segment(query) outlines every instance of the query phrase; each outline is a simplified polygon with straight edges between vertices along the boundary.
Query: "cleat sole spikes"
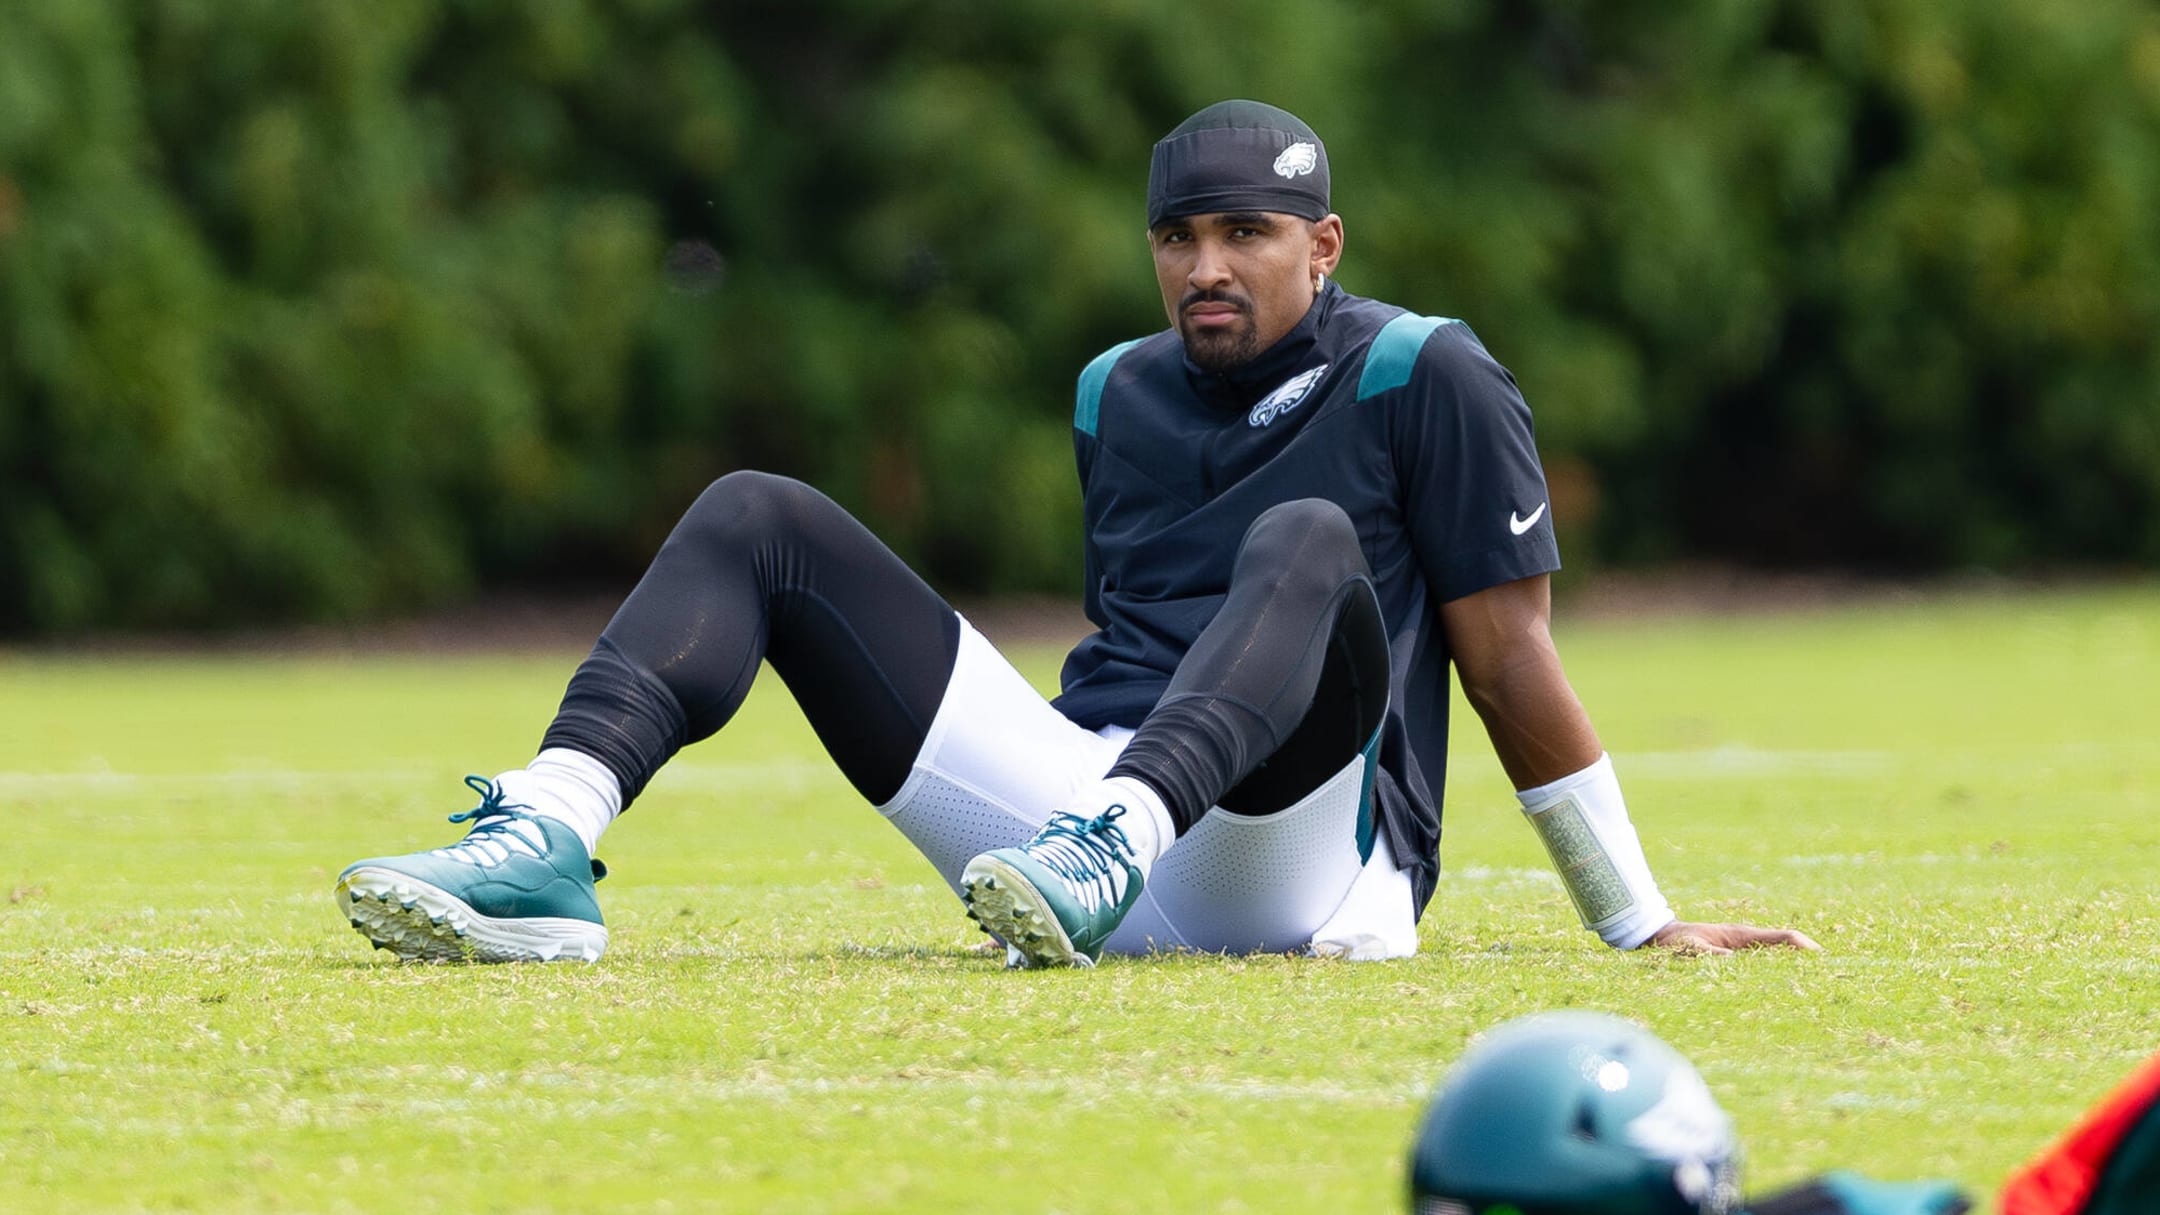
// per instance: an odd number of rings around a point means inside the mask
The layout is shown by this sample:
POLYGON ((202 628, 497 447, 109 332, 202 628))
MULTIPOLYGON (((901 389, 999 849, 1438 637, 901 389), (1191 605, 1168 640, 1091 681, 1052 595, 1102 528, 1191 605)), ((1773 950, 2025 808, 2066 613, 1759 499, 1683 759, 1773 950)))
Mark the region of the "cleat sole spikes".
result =
POLYGON ((984 930, 1005 941, 1012 952, 1007 964, 1014 968, 1094 966, 1096 960, 1077 950, 1053 914, 1045 909, 1031 883, 997 859, 983 856, 970 864, 963 877, 962 897, 969 914, 984 930))
POLYGON ((360 868, 342 877, 333 894, 349 923, 378 949, 387 949, 402 961, 439 962, 597 961, 605 950, 608 930, 601 924, 563 917, 492 918, 479 913, 452 894, 388 869, 360 868))

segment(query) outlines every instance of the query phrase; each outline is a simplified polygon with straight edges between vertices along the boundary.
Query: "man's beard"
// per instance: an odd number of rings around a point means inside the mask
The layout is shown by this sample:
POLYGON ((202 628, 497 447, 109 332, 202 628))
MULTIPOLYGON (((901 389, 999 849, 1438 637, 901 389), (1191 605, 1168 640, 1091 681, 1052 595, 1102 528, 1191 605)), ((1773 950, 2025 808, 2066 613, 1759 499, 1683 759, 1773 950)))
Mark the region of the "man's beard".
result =
POLYGON ((1187 356, 1194 365, 1207 372, 1220 373, 1231 371, 1248 363, 1261 353, 1251 301, 1222 292, 1193 292, 1180 302, 1179 330, 1187 356), (1226 329, 1195 330, 1185 316, 1185 309, 1199 302, 1229 303, 1240 309, 1240 322, 1226 329))

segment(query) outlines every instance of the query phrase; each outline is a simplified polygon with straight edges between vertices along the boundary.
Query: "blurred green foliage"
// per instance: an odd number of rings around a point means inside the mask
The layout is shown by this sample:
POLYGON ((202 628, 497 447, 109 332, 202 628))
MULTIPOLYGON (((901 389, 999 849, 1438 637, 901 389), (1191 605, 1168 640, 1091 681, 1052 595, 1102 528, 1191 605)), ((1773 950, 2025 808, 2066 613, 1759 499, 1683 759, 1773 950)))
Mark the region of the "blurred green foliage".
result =
POLYGON ((708 479, 746 465, 803 476, 833 493, 948 589, 1077 588, 1077 515, 1068 436, 1071 377, 1096 350, 1163 324, 1139 228, 1148 145, 1189 111, 1224 96, 1257 96, 1297 110, 1329 140, 1351 291, 1470 320, 1533 402, 1571 561, 1709 555, 1745 561, 2003 567, 2160 559, 2160 15, 2137 0, 1762 0, 1163 4, 932 0, 373 0, 0 0, 0 632, 374 616, 506 583, 629 578, 708 479))

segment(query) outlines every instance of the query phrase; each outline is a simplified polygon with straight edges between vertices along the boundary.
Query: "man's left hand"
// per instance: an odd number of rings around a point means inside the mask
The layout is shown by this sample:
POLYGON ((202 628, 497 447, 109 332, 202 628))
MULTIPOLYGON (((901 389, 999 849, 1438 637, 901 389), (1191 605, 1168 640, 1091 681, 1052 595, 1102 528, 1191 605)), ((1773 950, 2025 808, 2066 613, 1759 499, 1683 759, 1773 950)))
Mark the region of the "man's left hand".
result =
POLYGON ((1766 929, 1744 924, 1723 923, 1709 924, 1676 920, 1654 934, 1649 943, 1685 955, 1725 955, 1741 949, 1779 946, 1811 951, 1820 950, 1820 945, 1804 933, 1788 929, 1766 929))

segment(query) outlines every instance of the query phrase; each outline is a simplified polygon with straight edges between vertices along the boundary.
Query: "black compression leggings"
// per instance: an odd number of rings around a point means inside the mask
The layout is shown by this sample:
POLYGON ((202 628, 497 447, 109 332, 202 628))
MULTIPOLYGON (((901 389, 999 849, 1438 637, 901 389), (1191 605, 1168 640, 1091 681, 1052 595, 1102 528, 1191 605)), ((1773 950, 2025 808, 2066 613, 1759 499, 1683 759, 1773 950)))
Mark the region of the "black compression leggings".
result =
MULTIPOLYGON (((800 481, 741 471, 714 482, 689 509, 573 677, 541 746, 571 748, 598 758, 618 777, 627 806, 677 749, 717 732, 739 708, 763 659, 771 662, 844 775, 873 805, 887 803, 902 787, 935 717, 958 654, 959 616, 920 577, 837 504, 800 481)), ((1198 639, 1112 773, 1138 776, 1163 793, 1182 833, 1213 805, 1253 815, 1287 807, 1341 769, 1369 740, 1387 709, 1387 642, 1354 531, 1340 507, 1303 499, 1264 512, 1242 541, 1226 603, 1198 639)))
POLYGON ((738 710, 764 658, 790 689, 822 743, 848 780, 874 805, 889 801, 905 782, 942 699, 958 652, 959 616, 921 578, 839 505, 802 482, 758 472, 736 472, 713 483, 688 510, 574 676, 542 745, 570 747, 599 758, 621 782, 626 807, 676 749, 717 732, 738 710))
POLYGON ((1242 814, 1264 814, 1287 808, 1337 773, 1368 745, 1384 718, 1389 701, 1389 660, 1385 629, 1354 527, 1342 508, 1324 499, 1301 499, 1274 506, 1254 521, 1240 545, 1225 603, 1181 661, 1168 687, 1108 774, 1139 777, 1162 794, 1181 835, 1214 805, 1242 814))

